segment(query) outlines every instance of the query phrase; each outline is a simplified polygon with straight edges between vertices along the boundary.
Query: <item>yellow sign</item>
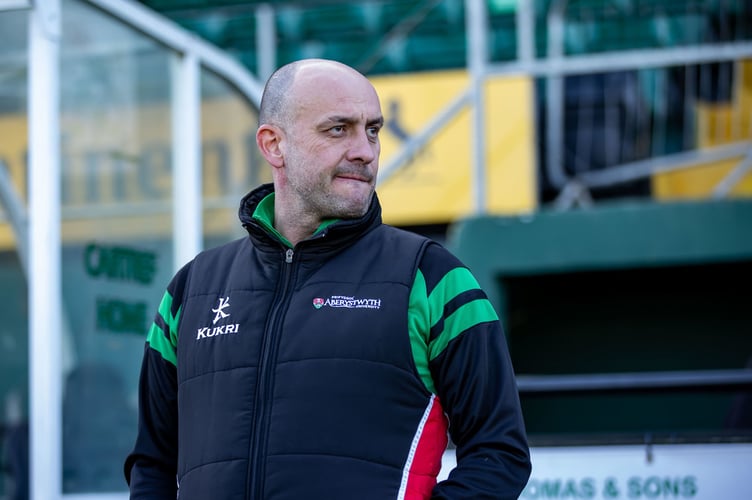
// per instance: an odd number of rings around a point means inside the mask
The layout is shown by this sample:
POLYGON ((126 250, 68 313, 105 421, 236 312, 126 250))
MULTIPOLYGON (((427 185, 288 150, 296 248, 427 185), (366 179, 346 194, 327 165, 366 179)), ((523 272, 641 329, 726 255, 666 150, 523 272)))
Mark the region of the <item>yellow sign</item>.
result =
MULTIPOLYGON (((697 140, 698 148, 705 148, 738 142, 749 141, 752 136, 752 62, 746 61, 736 65, 735 70, 739 72, 738 89, 732 102, 718 103, 697 103, 697 140)), ((745 160, 744 155, 739 157, 710 163, 689 169, 670 172, 655 175, 652 180, 653 193, 656 198, 662 200, 691 199, 704 199, 711 195, 717 185, 745 160)), ((730 197, 752 196, 752 174, 748 171, 729 192, 730 197)))
MULTIPOLYGON (((442 128, 406 165, 383 182, 378 189, 386 222, 398 225, 446 223, 472 213, 476 204, 473 198, 472 134, 470 109, 466 106, 442 128)), ((529 212, 537 208, 534 142, 533 88, 530 79, 522 77, 505 77, 488 80, 485 87, 486 156, 485 175, 485 212, 497 214, 529 212)), ((381 167, 388 165, 409 138, 423 129, 469 86, 470 80, 465 71, 452 71, 393 76, 372 79, 380 95, 386 123, 381 135, 382 146, 381 167)))

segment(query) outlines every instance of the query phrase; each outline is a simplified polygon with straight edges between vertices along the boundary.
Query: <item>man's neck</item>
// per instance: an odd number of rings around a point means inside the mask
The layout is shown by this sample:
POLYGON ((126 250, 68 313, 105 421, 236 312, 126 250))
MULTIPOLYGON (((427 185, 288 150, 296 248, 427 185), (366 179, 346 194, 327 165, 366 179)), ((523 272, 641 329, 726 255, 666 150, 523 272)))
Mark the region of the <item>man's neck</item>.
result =
POLYGON ((312 235, 317 230, 321 223, 321 221, 309 216, 293 214, 287 214, 275 207, 275 215, 274 226, 276 230, 290 242, 293 246, 312 235))

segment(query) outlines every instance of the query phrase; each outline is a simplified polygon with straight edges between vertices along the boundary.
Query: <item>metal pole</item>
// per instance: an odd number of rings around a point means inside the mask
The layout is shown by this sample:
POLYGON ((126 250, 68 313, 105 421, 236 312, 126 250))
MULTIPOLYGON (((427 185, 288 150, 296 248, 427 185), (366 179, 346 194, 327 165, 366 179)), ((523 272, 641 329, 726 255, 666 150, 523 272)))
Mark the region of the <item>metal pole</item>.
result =
MULTIPOLYGON (((563 158, 564 125, 563 121, 564 107, 564 82, 561 74, 552 73, 547 80, 546 85, 546 167, 549 182, 556 188, 562 188, 566 183, 568 179, 564 169, 563 158)), ((560 63, 563 58, 564 30, 564 13, 566 8, 567 0, 560 0, 551 4, 548 16, 548 63, 560 68, 560 63)))
POLYGON ((731 191, 748 173, 752 171, 752 146, 750 146, 747 154, 738 165, 725 176, 714 189, 712 195, 712 199, 721 199, 727 197, 731 191))
POLYGON ((276 68, 277 60, 276 48, 277 50, 276 38, 277 36, 274 9, 270 4, 260 4, 256 9, 256 41, 257 75, 263 82, 269 77, 276 68))
POLYGON ((28 259, 29 261, 28 244, 28 222, 26 210, 22 197, 18 194, 8 171, 8 167, 4 161, 0 159, 0 204, 4 206, 15 235, 17 252, 20 261, 25 274, 28 278, 29 272, 28 259))
POLYGON ((118 0, 84 0, 88 3, 104 11, 125 23, 136 28, 143 33, 175 50, 194 53, 203 66, 215 72, 233 85, 257 107, 261 97, 263 86, 242 64, 232 58, 228 54, 181 28, 161 15, 138 2, 118 0))
POLYGON ((579 374, 569 375, 521 375, 516 378, 518 387, 521 393, 527 395, 542 395, 574 393, 601 392, 605 393, 659 391, 665 392, 683 390, 699 392, 703 390, 712 389, 731 391, 736 390, 744 390, 752 388, 752 369, 730 369, 728 370, 708 370, 620 373, 579 374))
POLYGON ((28 9, 32 7, 32 0, 2 0, 0 3, 0 11, 23 10, 28 9))
POLYGON ((517 59, 524 67, 535 59, 535 12, 534 2, 529 0, 518 0, 516 7, 516 27, 517 49, 517 59))
POLYGON ((471 132, 472 156, 472 169, 473 175, 472 184, 474 204, 474 212, 478 214, 484 213, 486 208, 485 177, 486 160, 485 149, 485 132, 486 134, 483 91, 485 79, 484 75, 488 58, 487 54, 488 26, 488 14, 485 0, 467 0, 465 4, 466 10, 466 31, 468 39, 468 50, 467 57, 471 80, 472 120, 471 132))
POLYGON ((751 143, 745 142, 721 145, 708 148, 691 150, 614 166, 607 169, 590 171, 579 174, 577 180, 585 186, 590 187, 602 187, 611 186, 647 177, 653 174, 691 168, 710 163, 737 158, 749 153, 751 143))
POLYGON ((28 88, 29 149, 29 335, 30 488, 30 499, 35 500, 56 500, 62 495, 62 378, 61 365, 62 339, 60 189, 59 56, 61 36, 60 0, 37 0, 29 15, 28 88))
POLYGON ((201 160, 202 154, 201 140, 200 105, 201 101, 200 88, 200 67, 196 55, 189 50, 186 54, 173 56, 171 76, 172 92, 171 118, 172 122, 172 167, 173 189, 173 265, 175 270, 180 268, 200 251, 203 245, 202 239, 203 229, 202 217, 203 213, 202 194, 201 160))
MULTIPOLYGON (((560 53, 559 57, 538 58, 527 64, 522 64, 516 61, 489 63, 487 69, 487 76, 498 76, 514 74, 522 74, 537 77, 563 76, 613 72, 681 66, 694 66, 706 63, 717 63, 752 58, 752 41, 739 41, 700 46, 651 49, 636 49, 602 53, 563 56, 562 44, 554 44, 554 40, 549 40, 548 53, 560 53)), ((556 25, 548 29, 563 32, 563 22, 558 25, 550 17, 548 22, 556 25)))

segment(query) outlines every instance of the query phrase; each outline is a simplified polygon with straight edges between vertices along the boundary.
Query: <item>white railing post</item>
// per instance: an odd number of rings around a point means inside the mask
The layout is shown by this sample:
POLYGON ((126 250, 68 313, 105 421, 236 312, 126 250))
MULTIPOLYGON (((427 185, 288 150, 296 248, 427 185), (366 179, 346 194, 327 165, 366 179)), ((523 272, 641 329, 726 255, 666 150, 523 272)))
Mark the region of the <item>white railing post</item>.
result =
POLYGON ((62 332, 60 194, 59 55, 61 37, 61 21, 60 0, 37 0, 29 14, 28 85, 29 182, 28 186, 29 206, 29 281, 28 285, 29 329, 29 406, 30 420, 29 433, 30 499, 35 500, 57 500, 62 494, 62 376, 61 368, 62 332))
POLYGON ((472 114, 471 139, 472 149, 471 153, 473 174, 472 179, 474 207, 474 213, 483 214, 486 210, 486 136, 485 112, 484 96, 486 67, 488 60, 488 14, 485 0, 466 0, 466 31, 468 38, 468 50, 467 59, 470 72, 471 86, 472 114))
POLYGON ((171 110, 172 148, 173 208, 173 266, 176 271, 197 254, 202 248, 203 213, 201 167, 202 148, 201 143, 201 117, 200 68, 198 59, 190 50, 182 54, 173 56, 171 65, 172 101, 171 110))

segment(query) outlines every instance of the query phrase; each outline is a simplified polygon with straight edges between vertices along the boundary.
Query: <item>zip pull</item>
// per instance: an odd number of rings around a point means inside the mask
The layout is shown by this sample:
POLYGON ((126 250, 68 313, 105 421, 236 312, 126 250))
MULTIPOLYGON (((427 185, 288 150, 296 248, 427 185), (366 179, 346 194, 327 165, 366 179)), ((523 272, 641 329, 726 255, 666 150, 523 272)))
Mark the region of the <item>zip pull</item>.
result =
POLYGON ((287 263, 291 263, 293 259, 293 253, 294 255, 293 249, 287 249, 285 255, 285 262, 287 263))

